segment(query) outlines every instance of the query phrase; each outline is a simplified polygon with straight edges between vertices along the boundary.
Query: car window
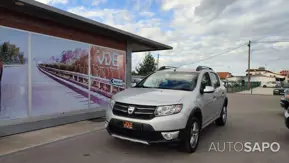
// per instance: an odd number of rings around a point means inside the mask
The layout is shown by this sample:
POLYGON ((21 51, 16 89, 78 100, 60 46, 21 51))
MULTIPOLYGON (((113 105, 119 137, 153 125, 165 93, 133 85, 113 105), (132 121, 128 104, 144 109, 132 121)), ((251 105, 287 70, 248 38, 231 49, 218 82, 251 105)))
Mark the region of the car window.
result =
POLYGON ((138 83, 136 87, 147 88, 169 89, 176 90, 180 90, 191 91, 195 88, 197 81, 198 77, 198 73, 194 72, 187 72, 163 71, 159 71, 152 74, 143 80, 139 83, 138 83))
POLYGON ((212 72, 210 73, 212 82, 214 85, 214 87, 219 87, 220 85, 220 81, 218 75, 215 73, 212 72))
POLYGON ((208 72, 207 72, 203 75, 202 80, 202 81, 206 81, 207 85, 206 83, 206 86, 212 86, 211 80, 208 72))

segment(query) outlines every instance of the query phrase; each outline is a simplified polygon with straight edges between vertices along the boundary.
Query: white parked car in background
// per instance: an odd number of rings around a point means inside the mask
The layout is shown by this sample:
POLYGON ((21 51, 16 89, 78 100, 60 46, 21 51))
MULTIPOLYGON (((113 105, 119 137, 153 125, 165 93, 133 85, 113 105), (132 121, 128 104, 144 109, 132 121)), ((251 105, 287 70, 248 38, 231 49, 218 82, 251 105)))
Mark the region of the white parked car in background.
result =
POLYGON ((271 88, 278 86, 277 85, 275 81, 271 81, 269 82, 263 83, 262 87, 263 85, 263 89, 264 88, 268 87, 271 88))

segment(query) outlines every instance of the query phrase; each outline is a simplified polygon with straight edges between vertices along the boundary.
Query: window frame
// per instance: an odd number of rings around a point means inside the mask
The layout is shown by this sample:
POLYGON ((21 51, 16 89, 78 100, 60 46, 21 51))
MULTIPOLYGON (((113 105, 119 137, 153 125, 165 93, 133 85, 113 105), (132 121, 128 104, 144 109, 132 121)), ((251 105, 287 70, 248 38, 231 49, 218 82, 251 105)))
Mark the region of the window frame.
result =
POLYGON ((220 79, 218 75, 214 72, 209 72, 210 76, 211 75, 212 84, 214 84, 213 80, 212 79, 214 78, 217 80, 216 83, 217 81, 216 85, 212 85, 215 87, 213 88, 217 88, 221 86, 220 79))
POLYGON ((209 73, 210 72, 206 72, 202 75, 201 80, 201 84, 203 80, 203 77, 204 79, 205 75, 208 75, 208 77, 210 81, 209 83, 211 84, 208 85, 208 82, 206 86, 214 86, 212 84, 212 82, 211 77, 209 73))

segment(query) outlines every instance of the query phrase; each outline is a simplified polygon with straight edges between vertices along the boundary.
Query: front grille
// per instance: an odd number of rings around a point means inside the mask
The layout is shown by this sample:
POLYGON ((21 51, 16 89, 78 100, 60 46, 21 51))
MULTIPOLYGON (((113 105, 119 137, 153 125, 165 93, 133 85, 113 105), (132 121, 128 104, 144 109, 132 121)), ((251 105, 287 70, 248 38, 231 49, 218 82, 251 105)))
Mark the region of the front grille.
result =
POLYGON ((154 112, 156 108, 156 106, 139 105, 129 104, 122 103, 116 102, 113 109, 113 114, 119 116, 132 118, 139 119, 143 119, 147 120, 152 119, 155 117, 154 112), (128 113, 128 108, 131 107, 135 107, 135 109, 133 113, 131 114, 128 113))

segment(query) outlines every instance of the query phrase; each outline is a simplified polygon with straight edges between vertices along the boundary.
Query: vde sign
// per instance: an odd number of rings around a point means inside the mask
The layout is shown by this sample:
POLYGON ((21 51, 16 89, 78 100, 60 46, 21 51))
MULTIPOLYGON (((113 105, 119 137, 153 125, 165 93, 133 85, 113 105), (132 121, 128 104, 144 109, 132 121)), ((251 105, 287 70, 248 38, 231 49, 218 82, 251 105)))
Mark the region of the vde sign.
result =
MULTIPOLYGON (((101 54, 103 55, 98 55, 96 58, 96 62, 97 62, 101 65, 111 66, 115 67, 119 67, 118 58, 118 57, 120 54, 115 52, 111 52, 105 51, 101 54)), ((99 54, 99 51, 98 52, 99 54)))
POLYGON ((123 81, 119 79, 111 79, 111 83, 112 85, 121 86, 123 85, 123 81))

